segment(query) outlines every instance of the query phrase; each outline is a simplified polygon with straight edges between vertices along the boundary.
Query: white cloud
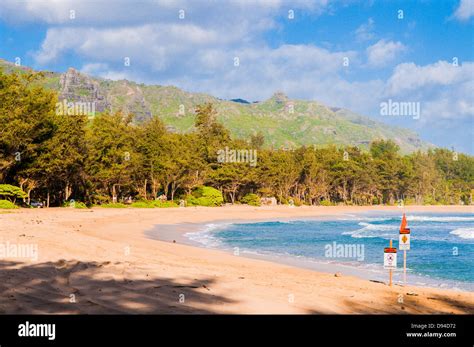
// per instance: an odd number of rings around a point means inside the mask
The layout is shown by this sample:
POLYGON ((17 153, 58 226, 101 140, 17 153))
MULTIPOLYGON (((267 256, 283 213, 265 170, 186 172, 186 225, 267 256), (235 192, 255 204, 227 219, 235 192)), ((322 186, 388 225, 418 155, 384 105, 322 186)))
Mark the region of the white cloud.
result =
MULTIPOLYGON (((39 65, 52 66, 65 57, 73 56, 83 63, 81 72, 112 79, 127 79, 139 82, 176 86, 194 92, 205 92, 221 98, 242 98, 250 100, 264 100, 280 89, 291 97, 317 100, 331 106, 345 107, 360 113, 377 115, 380 102, 390 98, 401 101, 420 101, 422 105, 422 118, 417 124, 434 124, 456 120, 460 122, 474 118, 473 99, 474 62, 465 62, 457 68, 443 61, 422 66, 409 62, 397 65, 387 79, 368 78, 358 75, 361 67, 381 68, 394 62, 407 48, 400 42, 380 40, 366 49, 367 64, 362 65, 363 58, 355 51, 331 50, 312 44, 285 44, 271 47, 267 45, 263 34, 279 26, 275 18, 284 14, 290 9, 307 9, 317 15, 329 7, 329 1, 322 0, 313 2, 303 0, 289 3, 283 0, 272 0, 217 2, 154 0, 140 2, 140 7, 132 2, 107 0, 74 2, 57 0, 23 1, 4 0, 0 5, 0 18, 7 21, 41 22, 49 25, 45 39, 34 57, 39 65), (185 9, 185 20, 178 19, 178 9, 185 9), (122 62, 126 56, 130 58, 131 66, 126 68, 122 62), (73 8, 76 12, 76 18, 71 20, 68 13, 73 8), (343 67, 344 57, 350 58, 350 67, 343 67), (234 67, 234 57, 239 57, 240 65, 234 67)), ((374 40, 375 21, 370 18, 353 33, 359 42, 374 40)), ((460 20, 470 13, 462 2, 458 10, 460 20)))
POLYGON ((400 42, 387 41, 382 39, 373 45, 369 46, 366 50, 367 55, 367 59, 369 66, 376 67, 381 67, 385 66, 394 60, 398 55, 406 50, 406 47, 400 42))
POLYGON ((90 64, 86 64, 82 67, 80 71, 85 74, 92 76, 99 76, 105 79, 116 80, 120 80, 127 79, 132 80, 131 77, 133 77, 126 72, 128 71, 112 71, 108 64, 100 63, 92 63, 90 64))
POLYGON ((454 17, 458 19, 458 20, 465 21, 469 19, 473 16, 474 16, 474 1, 472 0, 461 0, 459 6, 456 10, 454 14, 454 17))
MULTIPOLYGON (((229 52, 221 52, 219 65, 213 69, 213 73, 197 78, 191 74, 187 74, 171 77, 165 84, 178 84, 189 90, 195 90, 205 88, 212 94, 225 98, 242 97, 251 100, 259 100, 266 99, 277 90, 281 90, 294 97, 311 99, 315 97, 317 90, 323 90, 334 80, 338 80, 343 70, 343 57, 349 57, 356 60, 356 53, 351 51, 343 52, 333 52, 311 45, 284 45, 274 49, 267 47, 255 47, 229 52), (233 56, 238 56, 241 64, 237 67, 233 66, 233 56)), ((316 98, 328 100, 322 93, 316 98)))
POLYGON ((48 29, 46 37, 39 51, 34 54, 38 63, 43 64, 52 63, 66 53, 72 51, 85 58, 96 60, 105 60, 111 62, 120 62, 125 57, 129 57, 135 61, 144 64, 151 64, 157 71, 167 66, 169 60, 180 53, 201 47, 211 47, 215 45, 225 46, 238 38, 238 33, 230 33, 224 38, 215 30, 206 30, 192 24, 185 24, 155 25, 148 24, 137 27, 101 28, 64 27, 48 29))
POLYGON ((77 45, 78 52, 87 61, 100 61, 103 63, 89 63, 82 67, 84 72, 106 78, 113 76, 124 77, 141 82, 175 85, 190 91, 203 91, 222 98, 244 97, 252 100, 268 98, 275 90, 280 89, 296 97, 314 98, 316 86, 318 90, 324 91, 326 83, 331 84, 330 80, 335 80, 344 71, 343 58, 348 57, 352 62, 357 60, 357 52, 350 51, 332 52, 313 45, 285 45, 275 48, 265 46, 231 47, 209 46, 205 43, 201 46, 193 44, 173 47, 175 41, 170 37, 171 43, 149 37, 145 44, 135 47, 126 46, 123 40, 119 46, 112 40, 105 40, 104 36, 110 36, 109 32, 102 34, 95 31, 88 35, 84 32, 80 35, 87 43, 88 49, 82 49, 84 45, 77 45), (130 53, 131 68, 125 68, 120 59, 118 64, 116 56, 122 57, 126 52, 130 53), (234 57, 239 59, 239 66, 234 66, 234 57), (96 56, 96 52, 108 52, 102 54, 99 60, 96 56))
MULTIPOLYGON (((377 108, 380 102, 389 98, 402 101, 421 101, 423 116, 419 123, 428 122, 433 124, 451 119, 466 119, 474 116, 471 99, 474 69, 474 63, 466 62, 457 67, 443 61, 423 66, 407 63, 397 65, 387 80, 349 81, 348 69, 343 66, 343 58, 348 57, 351 63, 351 68, 356 70, 361 58, 355 51, 332 51, 313 45, 282 45, 274 48, 264 45, 259 40, 238 44, 239 32, 230 32, 223 41, 215 30, 198 27, 193 24, 174 25, 146 24, 138 27, 102 28, 54 28, 50 30, 37 57, 38 61, 47 62, 70 51, 80 56, 85 63, 81 70, 89 74, 112 79, 127 79, 139 82, 178 86, 188 91, 203 92, 225 99, 241 97, 250 100, 265 100, 277 90, 285 91, 290 97, 318 100, 328 105, 344 107, 363 113, 377 115, 377 108), (131 67, 124 67, 122 59, 127 56, 131 58, 131 67), (239 67, 234 66, 234 57, 239 57, 239 67)), ((403 44, 382 41, 368 48, 371 63, 386 62, 392 60, 398 51, 402 50, 403 44)))
POLYGON ((386 87, 383 94, 384 98, 390 98, 405 101, 417 101, 421 103, 422 113, 421 124, 433 126, 452 126, 456 122, 460 123, 471 122, 474 117, 474 104, 471 99, 474 94, 474 62, 465 62, 461 65, 455 66, 445 61, 441 61, 423 66, 418 66, 413 63, 406 63, 398 65, 395 69, 391 77, 387 80, 386 87))
POLYGON ((0 18, 17 23, 22 22, 39 22, 54 25, 60 24, 69 25, 90 25, 107 26, 138 24, 167 22, 178 19, 179 10, 184 10, 185 17, 183 20, 193 23, 198 22, 217 25, 231 21, 247 19, 257 24, 259 19, 263 19, 284 9, 303 9, 319 15, 329 4, 330 0, 295 0, 290 2, 282 0, 241 0, 219 1, 167 0, 141 0, 137 3, 129 0, 103 0, 93 1, 85 0, 81 1, 75 0, 2 0, 0 7, 0 18), (71 19, 70 14, 71 10, 75 12, 75 18, 71 19))
POLYGON ((369 18, 367 22, 361 25, 355 30, 355 34, 357 41, 361 42, 364 41, 368 41, 374 38, 375 36, 374 30, 375 26, 375 21, 371 18, 369 18))
POLYGON ((473 80, 474 76, 474 64, 470 62, 466 62, 458 66, 452 64, 445 61, 440 61, 435 63, 423 66, 418 66, 413 63, 404 63, 397 66, 394 71, 387 84, 387 88, 388 92, 398 94, 404 92, 411 92, 425 87, 442 86, 447 86, 466 83, 473 80))

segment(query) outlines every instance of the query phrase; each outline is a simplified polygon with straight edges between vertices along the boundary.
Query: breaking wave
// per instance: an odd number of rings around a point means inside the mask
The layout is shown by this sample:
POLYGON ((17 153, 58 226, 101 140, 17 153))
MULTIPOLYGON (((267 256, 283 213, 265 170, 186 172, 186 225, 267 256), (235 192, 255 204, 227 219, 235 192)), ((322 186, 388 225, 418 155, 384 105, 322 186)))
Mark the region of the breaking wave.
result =
POLYGON ((459 236, 460 238, 467 239, 474 239, 474 228, 470 227, 466 227, 468 228, 459 228, 452 231, 449 233, 451 234, 459 236))

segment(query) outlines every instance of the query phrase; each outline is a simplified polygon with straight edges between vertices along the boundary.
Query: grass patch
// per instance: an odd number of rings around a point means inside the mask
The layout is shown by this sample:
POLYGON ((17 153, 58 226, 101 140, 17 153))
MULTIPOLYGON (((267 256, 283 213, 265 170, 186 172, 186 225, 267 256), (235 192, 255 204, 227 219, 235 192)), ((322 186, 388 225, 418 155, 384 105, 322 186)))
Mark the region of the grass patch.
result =
POLYGON ((134 208, 165 208, 178 207, 178 205, 173 201, 163 201, 155 200, 149 201, 141 200, 143 201, 138 201, 131 204, 130 206, 134 208))
POLYGON ((7 200, 0 200, 0 209, 17 209, 18 207, 13 203, 7 200))
POLYGON ((107 203, 109 204, 105 204, 99 205, 99 207, 106 208, 127 208, 128 206, 122 203, 107 203))

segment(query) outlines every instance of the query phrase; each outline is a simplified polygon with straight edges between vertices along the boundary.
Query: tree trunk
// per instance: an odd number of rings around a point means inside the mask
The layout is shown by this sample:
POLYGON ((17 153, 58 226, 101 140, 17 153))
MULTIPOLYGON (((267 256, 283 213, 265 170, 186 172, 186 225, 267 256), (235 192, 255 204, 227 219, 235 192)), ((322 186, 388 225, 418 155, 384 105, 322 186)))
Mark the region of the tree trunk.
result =
POLYGON ((116 184, 113 184, 112 187, 112 201, 113 203, 117 203, 116 188, 116 184))
POLYGON ((145 179, 144 182, 144 188, 143 186, 144 192, 144 199, 147 200, 147 179, 145 179))
POLYGON ((169 187, 170 183, 168 182, 166 182, 163 188, 164 190, 164 194, 167 198, 168 197, 169 187))
POLYGON ((72 187, 68 184, 70 183, 66 183, 65 189, 64 192, 65 196, 64 200, 67 201, 71 195, 72 193, 72 187))
POLYGON ((180 186, 175 184, 177 183, 173 182, 172 181, 171 188, 171 201, 175 200, 174 199, 174 196, 176 191, 179 187, 180 186))
POLYGON ((152 182, 152 193, 153 199, 156 199, 157 191, 157 182, 155 178, 153 177, 151 178, 152 182))

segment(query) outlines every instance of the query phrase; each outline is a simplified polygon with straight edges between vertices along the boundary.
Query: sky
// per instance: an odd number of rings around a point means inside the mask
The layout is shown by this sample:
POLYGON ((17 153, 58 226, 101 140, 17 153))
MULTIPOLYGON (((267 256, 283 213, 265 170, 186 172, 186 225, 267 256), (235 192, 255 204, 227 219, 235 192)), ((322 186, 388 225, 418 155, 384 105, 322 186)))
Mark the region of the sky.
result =
POLYGON ((37 69, 64 72, 71 66, 87 74, 115 80, 126 79, 147 84, 173 85, 191 92, 204 92, 223 99, 241 98, 251 101, 267 100, 276 92, 283 92, 293 99, 315 100, 333 107, 343 107, 386 123, 415 130, 427 142, 474 155, 474 0, 370 0, 366 1, 346 0, 236 0, 232 1, 202 0, 187 1, 181 0, 1 0, 0 5, 0 58, 37 69), (382 105, 419 105, 419 117, 409 110, 401 114, 381 112, 382 105))

